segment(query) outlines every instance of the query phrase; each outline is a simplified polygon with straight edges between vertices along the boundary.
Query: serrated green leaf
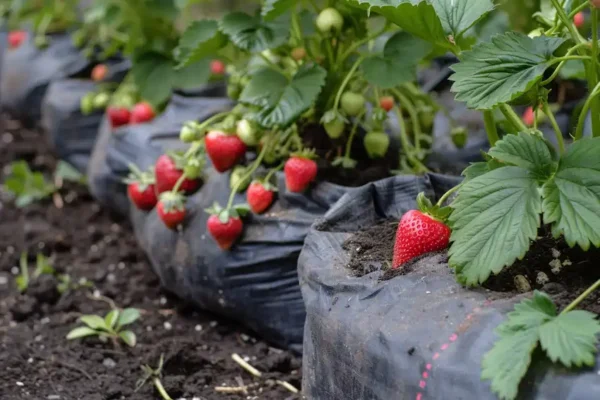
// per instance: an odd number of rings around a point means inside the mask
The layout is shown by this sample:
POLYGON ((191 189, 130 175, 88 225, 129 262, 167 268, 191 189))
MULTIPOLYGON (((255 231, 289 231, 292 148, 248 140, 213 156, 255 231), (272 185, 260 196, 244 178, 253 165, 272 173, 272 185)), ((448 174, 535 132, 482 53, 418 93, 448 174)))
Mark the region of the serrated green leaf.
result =
POLYGON ((178 68, 186 67, 216 53, 220 49, 227 43, 227 38, 219 29, 217 21, 211 20, 195 21, 188 26, 182 35, 176 52, 179 63, 178 68))
POLYGON ((287 42, 290 32, 290 28, 288 18, 281 17, 271 22, 264 22, 260 18, 252 16, 242 12, 233 12, 224 16, 219 25, 222 32, 226 34, 233 43, 240 48, 252 52, 259 52, 277 47, 287 42))
POLYGON ((562 79, 569 80, 574 80, 578 79, 581 80, 585 80, 586 77, 585 72, 585 66, 582 60, 568 60, 559 71, 559 75, 562 79))
POLYGON ((525 93, 541 80, 544 73, 550 64, 553 54, 565 40, 561 38, 537 37, 532 39, 522 33, 509 32, 505 34, 496 36, 489 42, 478 44, 472 50, 463 52, 461 61, 452 67, 455 72, 450 78, 454 83, 451 90, 456 93, 456 100, 467 102, 467 107, 481 109, 490 109, 502 103, 508 102, 517 98, 525 93))
POLYGON ((109 329, 114 329, 119 318, 119 310, 113 309, 115 310, 112 310, 106 315, 104 320, 106 327, 111 328, 109 329))
POLYGON ((287 12, 295 5, 297 0, 265 0, 261 13, 262 16, 265 21, 271 21, 287 12))
POLYGON ((492 0, 430 0, 435 9, 445 31, 452 34, 456 38, 460 36, 491 11, 495 8, 492 0))
POLYGON ((537 237, 537 230, 540 224, 541 202, 538 185, 528 170, 510 166, 497 169, 468 181, 459 191, 458 198, 450 205, 454 210, 449 220, 453 230, 451 237, 450 257, 449 264, 456 268, 457 279, 467 285, 473 285, 484 282, 492 273, 498 274, 505 266, 510 265, 517 259, 524 256, 530 245, 530 241, 537 237))
POLYGON ((556 317, 557 313, 556 307, 551 298, 547 294, 535 290, 532 299, 525 299, 515 305, 514 310, 507 315, 508 319, 497 328, 498 334, 507 334, 514 331, 535 328, 540 326, 556 317))
POLYGON ((261 109, 257 114, 257 122, 265 128, 279 127, 284 128, 293 123, 298 117, 312 106, 325 83, 327 72, 321 67, 315 64, 311 65, 307 64, 301 66, 290 82, 284 75, 270 69, 263 69, 255 74, 240 96, 240 102, 260 107, 261 109))
POLYGON ((457 51, 456 47, 448 38, 445 32, 440 19, 436 12, 435 8, 428 2, 424 0, 354 0, 361 5, 368 6, 369 12, 374 12, 382 15, 392 22, 399 26, 405 31, 412 34, 417 37, 448 50, 457 51))
POLYGON ((104 319, 99 316, 95 315, 85 315, 81 317, 80 316, 80 321, 87 325, 89 328, 97 330, 106 330, 107 327, 104 319))
POLYGON ((151 103, 153 106, 158 107, 170 97, 174 83, 175 77, 174 65, 171 59, 158 53, 151 52, 147 52, 136 58, 134 61, 131 73, 142 98, 151 103))
POLYGON ((513 400, 517 397, 519 383, 525 374, 531 362, 532 353, 537 346, 539 337, 538 332, 538 327, 515 332, 503 337, 495 343, 493 348, 483 357, 481 379, 491 380, 491 389, 495 393, 503 400, 513 400))
POLYGON ((514 165, 531 171, 537 179, 546 180, 556 170, 556 166, 549 148, 544 139, 536 135, 528 133, 520 133, 517 135, 506 135, 502 140, 498 141, 488 154, 496 159, 505 163, 514 165))
POLYGON ((119 328, 130 324, 134 322, 140 318, 140 313, 138 309, 130 308, 125 308, 121 313, 118 320, 117 325, 119 328))
POLYGON ((544 222, 552 225, 554 236, 563 235, 571 248, 577 244, 583 249, 588 250, 591 244, 600 248, 600 138, 587 138, 574 142, 561 158, 557 173, 543 186, 543 200, 544 222))
POLYGON ((577 310, 562 314, 541 326, 539 332, 541 345, 550 359, 554 362, 560 361, 564 365, 568 367, 575 366, 593 366, 595 363, 597 336, 600 332, 600 322, 596 319, 596 315, 587 311, 577 310))
POLYGON ((383 55, 374 55, 364 60, 361 66, 365 77, 369 82, 382 88, 391 88, 405 82, 410 82, 416 80, 416 71, 418 63, 433 49, 430 43, 416 37, 405 32, 398 32, 387 41, 383 51, 383 55))
POLYGON ((206 83, 207 83, 210 77, 210 59, 205 59, 192 64, 183 68, 175 70, 174 75, 174 80, 173 84, 174 88, 183 89, 192 89, 197 88, 206 83))
POLYGON ((134 348, 137 342, 136 336, 134 332, 127 330, 119 333, 119 337, 129 346, 134 348))
POLYGON ((88 327, 79 327, 72 330, 67 334, 66 339, 69 340, 81 338, 89 336, 98 335, 97 331, 88 327))

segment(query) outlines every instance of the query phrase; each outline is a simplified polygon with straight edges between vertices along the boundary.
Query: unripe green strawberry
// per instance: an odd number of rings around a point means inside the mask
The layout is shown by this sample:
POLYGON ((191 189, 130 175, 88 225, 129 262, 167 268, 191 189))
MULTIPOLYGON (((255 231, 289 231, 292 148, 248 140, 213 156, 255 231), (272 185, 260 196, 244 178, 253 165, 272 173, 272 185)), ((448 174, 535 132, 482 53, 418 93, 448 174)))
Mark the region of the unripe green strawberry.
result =
POLYGON ((258 126, 253 122, 246 119, 242 119, 237 122, 236 132, 238 137, 248 146, 255 146, 259 143, 260 139, 259 130, 258 126))
POLYGON ((435 117, 435 112, 432 106, 424 106, 419 109, 419 120, 421 124, 421 127, 426 131, 430 131, 433 125, 435 117))
POLYGON ((247 171, 245 167, 241 166, 236 166, 233 170, 230 177, 230 186, 231 190, 235 190, 240 193, 246 190, 252 180, 250 176, 247 176, 247 171))
POLYGON ((242 89, 241 88, 239 84, 231 83, 227 86, 227 95, 230 99, 234 100, 238 100, 241 94, 242 89))
POLYGON ((193 158, 187 161, 183 169, 184 173, 188 179, 195 180, 201 177, 204 164, 202 159, 193 158))
POLYGON ((93 107, 96 109, 105 109, 108 105, 110 101, 110 96, 106 93, 102 92, 95 95, 93 99, 93 107))
POLYGON ((80 108, 83 115, 87 115, 92 113, 94 110, 94 100, 95 94, 93 93, 87 93, 81 98, 80 103, 80 108))
POLYGON ((326 8, 321 12, 317 18, 316 23, 318 30, 322 33, 327 34, 341 32, 344 22, 343 16, 334 8, 326 8))
POLYGON ((383 132, 373 131, 368 133, 364 138, 363 142, 366 150, 368 154, 371 159, 384 157, 387 152, 390 143, 390 139, 388 135, 383 132))
POLYGON ((180 132, 180 140, 185 143, 190 143, 200 138, 199 132, 197 129, 198 123, 194 121, 190 121, 183 126, 180 132))
POLYGON ((340 138, 343 133, 345 128, 345 124, 344 121, 337 119, 331 121, 324 124, 324 127, 329 137, 333 139, 337 139, 340 138))
POLYGON ((341 98, 341 105, 342 109, 347 115, 352 117, 357 116, 363 112, 365 108, 365 98, 361 94, 350 92, 345 92, 341 98))
POLYGON ((468 137, 467 129, 464 127, 456 127, 451 130, 451 138, 453 142, 457 148, 462 148, 466 145, 468 137))

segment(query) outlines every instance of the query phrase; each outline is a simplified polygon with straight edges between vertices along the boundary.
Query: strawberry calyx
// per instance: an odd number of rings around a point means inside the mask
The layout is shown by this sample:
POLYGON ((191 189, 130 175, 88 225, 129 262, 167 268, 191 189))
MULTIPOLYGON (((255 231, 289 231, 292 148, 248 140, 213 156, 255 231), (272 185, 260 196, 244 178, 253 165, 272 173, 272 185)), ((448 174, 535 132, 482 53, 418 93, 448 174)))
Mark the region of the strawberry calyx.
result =
POLYGON ((250 183, 253 184, 259 184, 266 190, 273 192, 277 192, 278 188, 265 178, 261 178, 259 179, 255 179, 250 183))
POLYGON ((167 191, 160 194, 159 199, 162 204, 165 213, 169 213, 179 211, 185 211, 185 203, 186 199, 184 195, 180 193, 176 193, 171 191, 167 191))
POLYGON ((437 204, 433 204, 430 199, 425 196, 424 192, 420 192, 417 197, 417 203, 419 211, 433 219, 441 222, 446 223, 446 222, 452 211, 452 207, 444 206, 437 204))
POLYGON ((156 184, 154 169, 152 166, 148 171, 141 171, 135 164, 129 163, 130 174, 123 180, 124 183, 129 185, 132 184, 137 184, 140 191, 144 191, 150 186, 156 184))
POLYGON ((240 218, 246 216, 251 211, 249 206, 246 204, 240 204, 234 205, 228 208, 223 208, 219 203, 215 202, 212 207, 205 210, 209 215, 216 215, 219 219, 222 224, 227 224, 230 218, 240 218))
POLYGON ((312 160, 319 158, 316 154, 316 150, 314 149, 304 149, 299 151, 291 153, 289 157, 294 157, 307 159, 312 160))

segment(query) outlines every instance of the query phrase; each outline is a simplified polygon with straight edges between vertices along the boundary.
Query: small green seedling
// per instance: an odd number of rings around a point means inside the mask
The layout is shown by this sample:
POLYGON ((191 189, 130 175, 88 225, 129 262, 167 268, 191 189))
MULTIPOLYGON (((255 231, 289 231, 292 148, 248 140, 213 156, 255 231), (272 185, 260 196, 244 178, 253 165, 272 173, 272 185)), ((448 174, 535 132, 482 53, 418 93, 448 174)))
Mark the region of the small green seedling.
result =
MULTIPOLYGON (((20 292, 24 292, 28 289, 30 281, 28 259, 28 252, 22 252, 20 258, 20 273, 16 279, 16 283, 17 287, 20 292)), ((44 274, 54 274, 55 272, 47 257, 40 253, 38 253, 36 259, 36 268, 33 275, 33 279, 36 279, 40 276, 44 274)))
POLYGON ((139 391, 150 379, 152 382, 159 393, 164 400, 173 400, 166 391, 163 386, 161 380, 161 375, 164 362, 164 356, 165 355, 161 354, 158 367, 154 369, 148 365, 140 366, 144 374, 142 378, 137 382, 135 392, 139 391))
POLYGON ((93 283, 85 278, 81 278, 77 281, 74 281, 70 275, 66 274, 61 274, 56 276, 59 281, 57 285, 57 289, 59 293, 63 294, 69 291, 75 291, 84 288, 91 288, 94 286, 93 283))
POLYGON ((110 338, 117 346, 119 338, 130 347, 134 347, 136 343, 136 336, 131 330, 123 330, 123 327, 136 321, 140 316, 139 310, 132 308, 128 308, 121 311, 117 309, 113 309, 103 318, 96 315, 85 315, 80 317, 80 321, 86 325, 74 329, 65 337, 69 340, 92 336, 97 336, 101 341, 105 342, 110 338))

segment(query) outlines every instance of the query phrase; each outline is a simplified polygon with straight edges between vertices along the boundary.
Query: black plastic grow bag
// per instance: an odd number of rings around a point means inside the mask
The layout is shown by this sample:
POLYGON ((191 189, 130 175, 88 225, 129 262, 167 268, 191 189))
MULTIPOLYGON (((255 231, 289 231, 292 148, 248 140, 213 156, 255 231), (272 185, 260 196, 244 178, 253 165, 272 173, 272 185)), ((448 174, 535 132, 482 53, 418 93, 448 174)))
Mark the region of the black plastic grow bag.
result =
POLYGON ((31 126, 41 118, 41 105, 48 86, 52 81, 73 77, 90 68, 91 64, 78 49, 74 47, 68 34, 54 34, 49 36, 50 43, 46 49, 39 49, 35 44, 32 34, 28 33, 26 40, 17 48, 6 51, 0 81, 0 95, 2 108, 14 117, 20 120, 26 125, 31 126))
MULTIPOLYGON (((97 89, 97 85, 93 81, 78 79, 67 79, 53 82, 49 86, 42 104, 42 124, 46 137, 58 156, 73 165, 82 172, 86 171, 89 161, 104 114, 101 110, 87 115, 82 114, 80 107, 81 99, 88 93, 97 89)), ((123 79, 130 67, 130 62, 126 60, 111 60, 106 63, 109 69, 109 75, 105 81, 118 82, 123 79)))
MULTIPOLYGON (((374 225, 382 219, 399 219, 403 213, 416 207, 415 198, 422 190, 431 198, 436 198, 459 182, 458 178, 430 174, 423 177, 395 177, 367 185, 349 192, 311 229, 299 259, 299 278, 307 312, 304 341, 303 378, 303 394, 311 399, 328 400, 364 399, 372 400, 456 400, 491 400, 497 397, 490 392, 489 383, 480 381, 481 360, 497 338, 494 330, 512 308, 524 295, 502 300, 489 300, 485 290, 467 290, 456 283, 444 254, 432 255, 419 260, 410 273, 381 282, 382 271, 376 271, 362 277, 352 277, 346 266, 350 258, 341 245, 355 232, 374 225)), ((520 398, 531 399, 591 400, 600 398, 600 379, 598 370, 588 369, 571 373, 556 367, 531 371, 524 379, 520 398)))
POLYGON ((105 117, 102 121, 97 138, 88 167, 88 182, 91 193, 102 205, 122 215, 127 215, 129 211, 129 202, 126 191, 126 185, 122 182, 129 172, 129 164, 133 163, 142 169, 146 169, 154 164, 157 158, 168 150, 176 150, 181 148, 185 145, 179 140, 179 132, 184 123, 191 120, 202 121, 215 114, 231 108, 231 101, 224 97, 224 87, 220 85, 212 85, 198 91, 174 94, 164 112, 149 123, 125 126, 113 130, 105 117))

